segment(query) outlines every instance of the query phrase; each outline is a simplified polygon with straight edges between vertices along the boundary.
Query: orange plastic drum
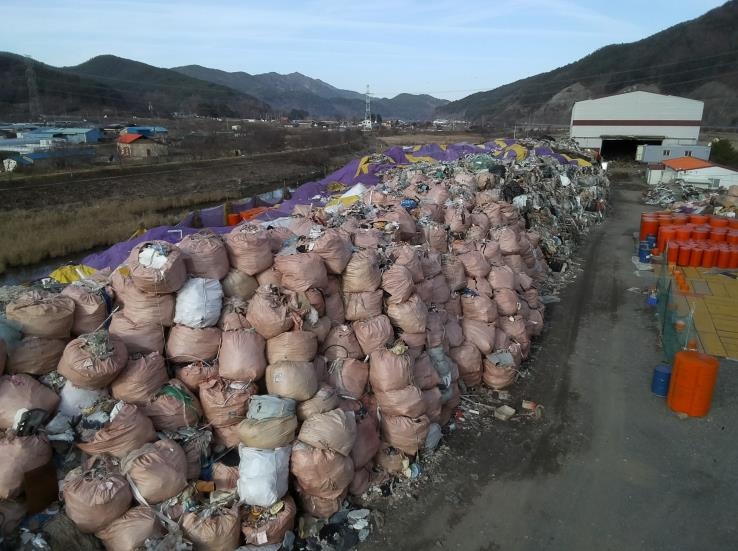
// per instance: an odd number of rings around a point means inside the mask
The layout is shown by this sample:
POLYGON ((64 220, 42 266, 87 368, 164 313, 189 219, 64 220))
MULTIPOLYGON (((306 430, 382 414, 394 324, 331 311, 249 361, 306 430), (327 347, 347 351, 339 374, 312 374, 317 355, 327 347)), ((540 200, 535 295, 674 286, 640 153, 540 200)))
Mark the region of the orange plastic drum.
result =
POLYGON ((731 250, 729 245, 724 244, 718 248, 718 254, 716 262, 717 267, 725 269, 729 268, 730 264, 731 250))
POLYGON ((708 226, 697 226, 692 229, 692 239, 699 240, 707 240, 710 234, 711 228, 708 226))
POLYGON ((709 225, 713 227, 719 227, 721 228, 729 226, 729 222, 728 218, 719 216, 712 216, 709 220, 709 225))
POLYGON ((684 213, 674 213, 672 216, 672 223, 675 225, 681 225, 685 224, 689 222, 689 215, 688 215, 684 213))
POLYGON ((730 218, 729 221, 729 227, 732 229, 738 229, 738 218, 730 218))
POLYGON ((239 214, 228 214, 227 217, 227 223, 229 226, 233 226, 237 225, 240 221, 241 219, 239 214))
POLYGON ((672 371, 667 399, 667 403, 673 411, 683 413, 695 417, 704 417, 709 411, 718 372, 719 362, 716 358, 696 351, 680 351, 675 356, 672 367, 672 371))
POLYGON ((726 242, 730 244, 738 244, 738 230, 732 229, 730 229, 726 237, 726 242))
POLYGON ((694 267, 700 267, 702 262, 703 250, 701 247, 694 247, 691 252, 689 266, 694 267))
POLYGON ((667 226, 660 226, 658 232, 657 247, 661 250, 665 250, 665 244, 671 240, 676 238, 676 227, 669 225, 667 226))
POLYGON ((722 227, 713 227, 710 232, 710 240, 714 242, 721 242, 725 241, 728 233, 728 228, 722 227))
POLYGON ((710 217, 709 215, 697 214, 691 214, 689 217, 690 223, 697 224, 704 224, 708 223, 710 217))
POLYGON ((715 265, 718 249, 713 246, 709 246, 703 251, 702 258, 702 267, 707 268, 711 268, 715 265))
POLYGON ((670 264, 676 264, 678 259, 679 245, 677 241, 668 241, 667 258, 667 262, 670 264))
POLYGON ((735 269, 738 268, 738 246, 733 245, 730 252, 729 265, 728 267, 731 269, 735 269))
POLYGON ((689 263, 692 250, 692 245, 688 243, 683 243, 685 244, 680 245, 677 259, 677 266, 689 266, 689 263))
POLYGON ((649 213, 642 213, 641 216, 639 239, 641 241, 645 241, 648 235, 657 235, 659 227, 659 221, 656 215, 649 213))
POLYGON ((680 226, 676 227, 676 240, 687 240, 691 238, 692 232, 692 227, 684 225, 686 226, 680 226))

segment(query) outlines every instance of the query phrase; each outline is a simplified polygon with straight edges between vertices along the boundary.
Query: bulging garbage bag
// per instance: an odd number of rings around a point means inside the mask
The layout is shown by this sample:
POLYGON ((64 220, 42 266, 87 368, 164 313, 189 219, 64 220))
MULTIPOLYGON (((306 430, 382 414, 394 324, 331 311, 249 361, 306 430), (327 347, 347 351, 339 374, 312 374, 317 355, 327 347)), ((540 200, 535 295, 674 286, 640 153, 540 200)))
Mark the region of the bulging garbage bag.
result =
POLYGON ((343 292, 344 310, 344 318, 349 321, 364 320, 382 314, 383 292, 380 288, 375 291, 358 293, 343 292))
POLYGON ((375 390, 375 394, 379 408, 381 414, 393 416, 403 415, 408 417, 415 418, 425 414, 425 406, 420 389, 413 385, 408 385, 399 389, 384 391, 375 390))
MULTIPOLYGON (((38 337, 23 337, 7 354, 7 361, 6 368, 9 373, 24 373, 32 375, 44 375, 56 369, 66 346, 66 339, 53 339, 38 337)), ((0 362, 6 359, 3 351, 0 355, 0 362)))
POLYGON ((179 290, 188 278, 183 254, 176 245, 163 241, 145 241, 133 248, 126 262, 134 284, 140 291, 157 294, 173 293, 179 290))
POLYGON ((134 450, 148 443, 156 441, 157 437, 151 420, 135 405, 121 402, 119 407, 113 410, 110 422, 96 433, 91 441, 86 443, 78 443, 77 446, 86 453, 92 455, 97 455, 105 453, 121 459, 134 450))
POLYGON ((422 397, 425 407, 425 413, 428 417, 431 423, 436 423, 440 420, 443 404, 443 397, 441 392, 438 387, 433 387, 433 388, 422 391, 422 397))
POLYGON ((127 350, 130 355, 137 354, 148 354, 154 352, 163 353, 165 347, 164 330, 164 326, 157 323, 150 323, 142 324, 134 322, 125 316, 123 312, 116 312, 112 317, 112 319, 109 330, 110 334, 118 337, 125 343, 127 350))
POLYGON ((194 393, 198 392, 201 383, 217 378, 219 375, 219 365, 217 360, 211 363, 199 361, 192 362, 185 365, 176 367, 175 374, 176 378, 182 381, 188 389, 194 393))
POLYGON ((244 541, 246 545, 262 546, 267 545, 281 545, 287 532, 294 529, 297 510, 293 499, 288 495, 282 499, 282 507, 276 512, 261 510, 252 515, 250 510, 246 510, 241 526, 241 530, 244 536, 244 541))
POLYGON ((344 270, 352 254, 352 248, 351 241, 338 230, 332 228, 328 228, 314 241, 312 251, 318 254, 322 258, 329 273, 334 274, 341 274, 344 270))
POLYGON ((253 276, 269 268, 273 263, 273 258, 269 236, 266 230, 254 225, 238 225, 226 237, 226 244, 231 266, 242 272, 253 276))
POLYGON ((282 333, 267 340, 266 345, 266 357, 269 365, 281 361, 286 361, 303 362, 312 361, 317 352, 317 338, 314 333, 307 331, 299 331, 295 330, 282 333))
POLYGON ((194 328, 210 327, 216 325, 221 313, 223 293, 221 285, 218 279, 190 278, 177 293, 175 309, 174 323, 194 328))
POLYGON ((470 342, 466 341, 462 345, 449 349, 449 355, 457 365, 459 369, 460 375, 466 385, 472 387, 480 385, 482 376, 482 357, 478 348, 470 342))
POLYGON ((384 346, 393 340, 394 334, 390 319, 384 313, 370 318, 354 322, 352 326, 354 333, 364 355, 368 355, 374 350, 384 346))
POLYGON ((88 470, 78 467, 69 472, 65 477, 62 484, 62 492, 66 514, 83 533, 94 533, 108 526, 128 510, 133 498, 130 487, 126 479, 111 466, 95 466, 88 470))
POLYGON ((297 292, 303 292, 310 288, 325 288, 327 285, 327 273, 325 265, 321 256, 314 252, 278 255, 274 258, 274 268, 282 274, 281 285, 285 288, 297 292))
POLYGON ((288 487, 291 447, 287 446, 274 449, 261 449, 251 448, 241 445, 239 449, 240 462, 239 467, 238 493, 241 501, 249 505, 254 505, 262 507, 270 507, 287 493, 288 487))
POLYGON ((144 406, 143 411, 151 420, 156 430, 160 431, 165 430, 176 432, 181 428, 196 426, 202 415, 202 409, 198 399, 192 394, 182 382, 177 379, 169 379, 171 380, 158 391, 152 401, 144 406))
POLYGON ((268 392, 286 398, 290 398, 299 401, 307 400, 313 396, 317 390, 318 384, 313 362, 302 362, 280 361, 268 366, 266 372, 266 384, 268 392))
POLYGON ((355 469, 359 469, 369 464, 381 446, 381 441, 379 437, 379 428, 378 423, 375 417, 371 415, 365 415, 356 419, 357 433, 356 440, 350 455, 354 464, 355 469))
POLYGON ((358 359, 364 357, 364 353, 362 349, 351 325, 342 324, 332 327, 328 335, 321 346, 321 350, 328 361, 340 358, 345 358, 349 357, 358 359))
POLYGON ((82 280, 69 285, 62 290, 61 294, 72 299, 75 303, 72 334, 77 336, 83 334, 92 332, 102 327, 109 313, 108 303, 105 294, 104 287, 89 280, 82 280))
POLYGON ((286 297, 274 285, 263 285, 258 288, 254 296, 249 303, 247 315, 247 320, 265 339, 269 339, 291 329, 294 322, 289 310, 286 297))
POLYGON ((381 348, 374 351, 370 354, 370 360, 369 381, 372 387, 376 391, 383 391, 396 390, 411 384, 413 371, 413 363, 403 346, 397 346, 392 349, 381 348))
POLYGON ((31 376, 24 374, 0 376, 0 430, 14 427, 16 412, 20 409, 41 409, 45 411, 51 416, 56 410, 59 404, 60 398, 55 392, 37 381, 31 376))
POLYGON ((187 512, 182 515, 181 521, 182 529, 186 538, 193 542, 193 551, 233 551, 238 547, 240 538, 240 517, 237 506, 228 509, 221 508, 212 513, 204 514, 199 514, 195 512, 187 512))
POLYGON ((472 343, 479 349, 482 354, 489 354, 493 349, 495 341, 495 335, 496 327, 495 323, 484 323, 486 322, 464 318, 461 321, 462 329, 466 340, 472 343))
POLYGON ((107 526, 96 532, 95 536, 101 540, 107 551, 130 551, 142 547, 147 539, 161 536, 164 532, 159 519, 151 507, 139 505, 128 510, 121 516, 114 520, 107 526))
POLYGON ((427 416, 423 415, 414 419, 403 416, 395 416, 383 415, 380 420, 380 426, 382 437, 387 443, 409 455, 415 455, 424 444, 427 434, 430 422, 427 416))
POLYGON ((342 275, 342 291, 347 292, 354 293, 375 291, 380 287, 381 279, 381 272, 379 268, 379 259, 376 251, 372 249, 364 249, 353 253, 342 275))
POLYGON ((293 399, 284 398, 266 394, 268 395, 253 395, 248 406, 247 418, 257 420, 291 416, 295 414, 296 410, 296 403, 293 399))
POLYGON ((303 493, 327 499, 334 499, 344 494, 353 478, 354 468, 351 458, 332 450, 314 447, 303 442, 298 442, 293 446, 290 464, 291 473, 297 481, 303 493))
POLYGON ((171 361, 177 363, 183 363, 197 361, 209 362, 216 358, 221 340, 221 330, 217 327, 193 328, 182 325, 174 325, 170 331, 166 343, 167 358, 171 361))
POLYGON ((238 433, 241 443, 248 447, 266 449, 272 449, 282 447, 290 444, 294 441, 297 428, 297 417, 293 415, 261 419, 245 419, 238 424, 238 433))
POLYGON ((382 273, 381 284, 382 289, 389 294, 388 303, 399 303, 407 301, 415 291, 415 284, 413 280, 412 274, 407 267, 397 263, 395 263, 382 273))
POLYGON ((417 294, 413 294, 407 301, 397 304, 387 304, 387 314, 392 322, 392 324, 409 333, 421 333, 426 331, 427 307, 420 299, 417 294))
POLYGON ((134 496, 144 504, 156 504, 166 500, 180 493, 187 484, 186 474, 187 470, 187 463, 184 451, 173 439, 162 439, 150 444, 146 444, 139 448, 128 453, 121 461, 121 472, 129 478, 132 484, 134 496))
POLYGON ((210 425, 217 428, 236 425, 245 419, 249 407, 250 399, 259 391, 253 383, 234 381, 227 381, 219 378, 200 383, 199 394, 201 406, 205 416, 210 425))
POLYGON ((2 460, 0 464, 0 500, 6 500, 18 496, 21 492, 23 484, 24 474, 48 463, 52 457, 52 448, 46 436, 42 434, 27 436, 16 436, 12 431, 8 431, 0 437, 0 456, 2 460))
POLYGON ((223 331, 219 356, 219 373, 224 378, 242 381, 255 381, 261 379, 265 372, 267 364, 265 354, 265 339, 254 329, 243 329, 232 331, 223 331))
POLYGON ((220 280, 226 277, 230 268, 229 261, 224 241, 218 234, 206 229, 187 236, 177 245, 184 254, 185 266, 188 274, 194 277, 220 280))
POLYGON ((156 393, 169 379, 163 356, 158 352, 152 352, 145 355, 139 355, 128 359, 127 364, 112 383, 110 388, 112 396, 117 399, 133 404, 144 404, 150 401, 156 393))
POLYGON ((127 347, 121 338, 104 330, 93 333, 83 335, 68 343, 58 364, 58 372, 68 380, 78 387, 89 389, 98 389, 107 387, 118 375, 126 365, 128 358, 127 347))
POLYGON ((110 280, 115 293, 115 303, 124 309, 126 318, 137 325, 155 325, 167 327, 172 326, 175 309, 175 294, 157 294, 141 291, 134 284, 130 274, 126 274, 120 269, 113 272, 110 280))
POLYGON ((314 415, 332 410, 338 407, 340 401, 336 389, 330 385, 324 384, 311 398, 297 405, 297 416, 299 421, 303 421, 308 418, 314 415))
POLYGON ((356 422, 353 412, 346 412, 338 408, 328 412, 316 414, 306 419, 303 423, 298 436, 299 440, 317 448, 333 450, 345 456, 349 455, 356 439, 356 422))
POLYGON ((7 319, 18 323, 24 335, 55 339, 69 339, 74 321, 75 302, 69 296, 61 295, 39 290, 30 290, 6 305, 5 314, 7 319))
POLYGON ((328 381, 331 385, 335 387, 340 396, 358 399, 364 394, 368 380, 369 374, 369 368, 368 364, 359 360, 351 358, 333 360, 328 367, 329 376, 328 381))

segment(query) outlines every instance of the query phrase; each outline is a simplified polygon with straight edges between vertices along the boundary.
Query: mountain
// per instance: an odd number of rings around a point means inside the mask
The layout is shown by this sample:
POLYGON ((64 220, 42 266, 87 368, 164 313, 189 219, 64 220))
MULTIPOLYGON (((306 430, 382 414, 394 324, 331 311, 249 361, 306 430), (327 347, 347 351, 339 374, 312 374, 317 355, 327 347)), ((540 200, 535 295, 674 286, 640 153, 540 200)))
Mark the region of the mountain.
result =
POLYGON ((115 88, 138 104, 139 108, 148 109, 150 105, 153 110, 161 113, 186 112, 204 115, 243 116, 260 116, 270 110, 270 106, 254 97, 224 86, 190 77, 169 69, 160 68, 111 55, 101 55, 77 66, 61 68, 62 72, 79 75, 115 88))
POLYGON ((36 118, 40 114, 52 116, 62 115, 95 116, 105 113, 119 115, 153 113, 159 115, 180 112, 208 115, 258 117, 271 110, 270 106, 254 97, 226 87, 188 77, 176 72, 109 55, 99 56, 74 67, 56 68, 37 61, 10 53, 0 52, 0 118, 17 119, 36 118))
MULTIPOLYGON (((188 76, 229 87, 254 96, 285 112, 295 109, 307 111, 313 118, 362 118, 365 112, 365 98, 362 93, 336 88, 318 79, 314 79, 296 72, 284 75, 273 72, 253 75, 245 72, 228 72, 194 65, 173 68, 173 70, 188 76)), ((381 114, 384 119, 423 120, 431 119, 435 108, 444 105, 448 101, 425 95, 401 94, 393 98, 372 98, 372 112, 381 114)))
POLYGON ((476 93, 438 108, 436 112, 438 116, 464 117, 468 120, 497 126, 528 122, 539 124, 568 124, 573 102, 600 97, 626 91, 642 90, 686 97, 705 101, 704 124, 715 126, 734 126, 738 124, 738 56, 735 51, 738 40, 738 0, 732 0, 696 19, 679 24, 637 42, 607 46, 569 65, 499 87, 490 91, 476 93))
POLYGON ((67 74, 54 67, 12 53, 0 52, 0 118, 23 119, 36 118, 40 113, 58 114, 80 114, 112 110, 128 112, 134 110, 134 103, 119 91, 110 86, 79 75, 67 74))

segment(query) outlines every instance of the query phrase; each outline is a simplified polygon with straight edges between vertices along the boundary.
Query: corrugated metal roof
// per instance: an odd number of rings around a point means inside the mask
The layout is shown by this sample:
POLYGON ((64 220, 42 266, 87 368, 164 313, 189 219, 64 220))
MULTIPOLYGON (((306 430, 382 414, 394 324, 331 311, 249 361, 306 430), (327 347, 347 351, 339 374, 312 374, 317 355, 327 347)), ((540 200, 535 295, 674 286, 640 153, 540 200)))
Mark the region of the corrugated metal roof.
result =
POLYGON ((662 161, 664 165, 675 170, 692 170, 706 168, 714 166, 714 164, 704 160, 689 156, 676 158, 662 161))
POLYGON ((117 141, 124 144, 129 144, 139 139, 145 137, 141 134, 137 134, 133 133, 134 134, 124 134, 119 137, 117 141))

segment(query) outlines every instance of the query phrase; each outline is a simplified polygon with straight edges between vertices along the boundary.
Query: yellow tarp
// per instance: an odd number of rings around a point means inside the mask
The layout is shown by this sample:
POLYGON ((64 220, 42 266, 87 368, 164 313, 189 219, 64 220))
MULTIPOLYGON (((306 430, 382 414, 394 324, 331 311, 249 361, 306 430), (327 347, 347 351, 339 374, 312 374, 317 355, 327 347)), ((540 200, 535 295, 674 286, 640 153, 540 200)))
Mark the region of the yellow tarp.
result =
POLYGON ((88 277, 96 272, 97 270, 91 267, 80 264, 78 265, 69 265, 58 268, 50 273, 49 276, 58 282, 66 284, 88 277))
POLYGON ((439 161, 429 156, 415 156, 410 154, 406 154, 405 156, 407 160, 411 163, 417 163, 424 162, 433 164, 437 164, 439 161))
MULTIPOLYGON (((365 156, 361 158, 354 176, 358 178, 359 174, 368 174, 369 167, 372 163, 370 161, 372 156, 365 156)), ((394 163, 394 159, 388 158, 385 161, 394 163)))

